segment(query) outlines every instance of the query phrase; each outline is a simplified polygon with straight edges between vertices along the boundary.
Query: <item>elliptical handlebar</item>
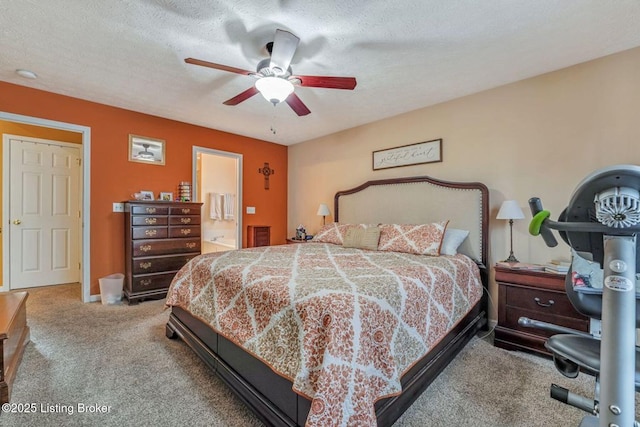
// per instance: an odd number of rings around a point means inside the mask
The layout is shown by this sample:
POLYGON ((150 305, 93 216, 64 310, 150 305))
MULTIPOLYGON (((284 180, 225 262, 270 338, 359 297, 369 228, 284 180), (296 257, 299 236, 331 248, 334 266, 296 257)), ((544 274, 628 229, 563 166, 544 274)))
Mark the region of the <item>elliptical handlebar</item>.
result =
POLYGON ((552 247, 557 246, 557 241, 552 232, 554 230, 567 232, 602 233, 613 235, 621 235, 628 236, 635 235, 640 232, 640 224, 632 227, 618 228, 611 227, 595 222, 558 222, 549 219, 550 212, 543 209, 541 201, 538 197, 533 197, 529 199, 529 204, 533 217, 530 223, 529 228, 530 234, 534 236, 541 235, 547 246, 552 247))
POLYGON ((535 236, 540 234, 548 247, 553 247, 557 246, 557 241, 553 234, 549 225, 549 220, 550 212, 543 209, 541 200, 537 197, 531 197, 528 202, 533 217, 529 227, 529 233, 535 236))

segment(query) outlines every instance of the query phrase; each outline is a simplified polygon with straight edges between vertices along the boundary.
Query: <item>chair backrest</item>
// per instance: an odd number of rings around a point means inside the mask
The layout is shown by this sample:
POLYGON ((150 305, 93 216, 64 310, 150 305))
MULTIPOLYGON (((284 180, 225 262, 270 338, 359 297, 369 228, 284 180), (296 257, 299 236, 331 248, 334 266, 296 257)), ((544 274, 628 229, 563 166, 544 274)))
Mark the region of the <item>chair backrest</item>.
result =
MULTIPOLYGON (((565 281, 565 288, 567 296, 574 307, 578 312, 588 317, 600 320, 602 315, 602 294, 589 294, 575 291, 572 278, 571 268, 566 276, 565 281)), ((638 294, 636 294, 636 328, 640 328, 640 301, 638 298, 638 294)))

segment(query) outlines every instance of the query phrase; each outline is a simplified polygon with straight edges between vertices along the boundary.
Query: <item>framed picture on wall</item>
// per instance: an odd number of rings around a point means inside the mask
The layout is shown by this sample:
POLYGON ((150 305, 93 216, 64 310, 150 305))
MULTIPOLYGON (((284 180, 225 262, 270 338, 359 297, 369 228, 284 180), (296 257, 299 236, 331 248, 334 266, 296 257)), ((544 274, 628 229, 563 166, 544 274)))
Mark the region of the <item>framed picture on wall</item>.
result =
POLYGON ((158 139, 129 134, 129 161, 158 165, 165 165, 165 141, 158 139))
POLYGON ((377 170, 397 167, 414 165, 437 162, 442 162, 442 139, 437 139, 429 141, 406 145, 398 147, 374 151, 372 154, 372 166, 373 170, 377 170))
POLYGON ((171 192, 161 192, 160 195, 160 200, 165 201, 173 201, 173 193, 171 192))

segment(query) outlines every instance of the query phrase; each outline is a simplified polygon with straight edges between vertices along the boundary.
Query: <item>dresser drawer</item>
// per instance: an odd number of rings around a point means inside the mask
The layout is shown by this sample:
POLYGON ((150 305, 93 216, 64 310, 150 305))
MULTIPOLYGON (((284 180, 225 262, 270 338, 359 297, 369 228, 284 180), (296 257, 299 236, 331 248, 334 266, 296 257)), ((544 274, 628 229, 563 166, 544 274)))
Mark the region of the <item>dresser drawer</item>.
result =
POLYGON ((525 288, 514 286, 510 286, 505 288, 506 294, 506 302, 508 307, 516 307, 553 315, 557 315, 575 317, 577 313, 566 295, 561 293, 532 288, 525 288))
POLYGON ((167 215, 169 212, 169 208, 162 206, 133 206, 131 209, 131 213, 134 215, 167 215))
POLYGON ((200 216, 171 216, 170 219, 170 225, 196 225, 200 224, 200 216))
POLYGON ((201 242, 199 237, 194 238, 158 240, 137 240, 132 242, 132 253, 134 257, 160 255, 179 253, 198 252, 199 254, 201 247, 201 242))
POLYGON ((177 271, 192 258, 198 254, 192 254, 190 255, 169 256, 161 257, 154 257, 136 258, 132 260, 132 272, 134 275, 141 274, 146 274, 167 271, 177 271))
POLYGON ((199 207, 171 207, 170 210, 171 215, 195 215, 199 216, 201 213, 201 208, 199 207))
POLYGON ((158 289, 164 288, 168 288, 170 284, 176 273, 172 272, 170 273, 164 273, 135 276, 132 279, 132 291, 137 292, 141 292, 158 289))
POLYGON ((168 216, 132 216, 132 226, 149 226, 168 225, 168 216))
POLYGON ((196 226, 188 226, 178 227, 180 226, 169 227, 169 237, 174 238, 195 237, 200 236, 200 229, 201 231, 200 224, 196 226))
POLYGON ((164 227, 134 227, 132 230, 132 239, 153 239, 168 238, 168 230, 166 226, 164 227))

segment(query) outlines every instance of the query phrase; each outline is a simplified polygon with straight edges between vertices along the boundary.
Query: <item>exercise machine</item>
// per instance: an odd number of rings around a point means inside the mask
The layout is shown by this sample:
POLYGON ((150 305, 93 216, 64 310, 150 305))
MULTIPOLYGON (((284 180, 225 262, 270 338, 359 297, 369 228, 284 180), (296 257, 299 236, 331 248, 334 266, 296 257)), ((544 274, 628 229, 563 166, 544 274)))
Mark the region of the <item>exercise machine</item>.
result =
POLYGON ((640 327, 640 312, 637 301, 636 282, 640 264, 637 235, 640 231, 640 165, 617 165, 600 169, 585 177, 577 186, 568 205, 556 221, 549 220, 550 212, 543 209, 541 200, 536 197, 530 199, 529 203, 533 218, 528 229, 532 235, 541 235, 548 247, 558 246, 552 230, 558 231, 560 236, 580 257, 594 262, 603 270, 602 283, 591 283, 589 287, 577 282, 571 268, 566 278, 567 295, 578 312, 601 321, 601 337, 525 318, 519 319, 520 325, 545 329, 557 332, 544 344, 553 354, 555 366, 566 377, 575 378, 581 370, 594 375, 596 379, 595 398, 591 399, 577 395, 557 385, 551 387, 551 397, 588 412, 581 422, 579 427, 623 427, 640 426, 635 419, 635 391, 640 389, 636 328, 640 327))

